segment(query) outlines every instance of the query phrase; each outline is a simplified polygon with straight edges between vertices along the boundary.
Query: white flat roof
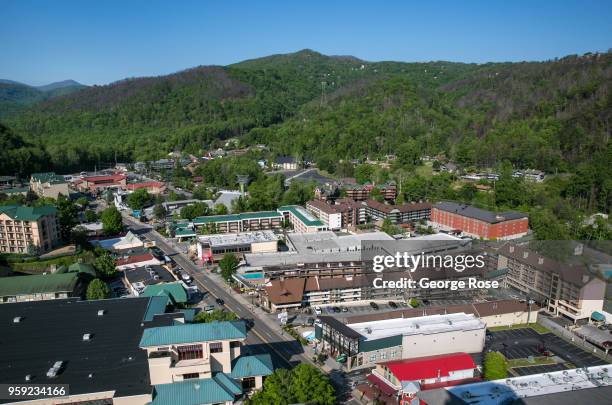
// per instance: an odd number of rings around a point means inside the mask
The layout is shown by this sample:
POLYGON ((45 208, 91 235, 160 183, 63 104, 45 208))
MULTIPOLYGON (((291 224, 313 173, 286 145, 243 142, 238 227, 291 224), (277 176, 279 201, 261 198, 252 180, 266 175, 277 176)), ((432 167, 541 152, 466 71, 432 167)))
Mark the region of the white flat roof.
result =
POLYGON ((478 318, 472 314, 458 313, 452 314, 442 314, 411 318, 398 318, 352 324, 348 324, 347 326, 364 336, 368 340, 378 339, 391 336, 404 335, 434 334, 447 332, 472 330, 485 328, 485 324, 478 318))
POLYGON ((545 373, 524 376, 456 386, 445 388, 452 394, 468 402, 472 399, 477 398, 480 405, 492 405, 506 402, 510 403, 512 399, 532 397, 569 391, 601 387, 612 385, 612 364, 585 368, 581 368, 545 373))
POLYGON ((357 234, 351 234, 339 235, 331 231, 321 231, 310 233, 291 233, 287 235, 290 242, 298 253, 308 253, 315 252, 326 253, 348 251, 360 250, 362 242, 367 241, 391 241, 395 239, 383 232, 372 232, 357 234))
POLYGON ((209 243, 211 247, 224 246, 239 245, 263 242, 270 242, 278 240, 278 236, 269 230, 264 230, 260 231, 246 232, 230 234, 219 234, 198 236, 198 241, 201 243, 209 243))

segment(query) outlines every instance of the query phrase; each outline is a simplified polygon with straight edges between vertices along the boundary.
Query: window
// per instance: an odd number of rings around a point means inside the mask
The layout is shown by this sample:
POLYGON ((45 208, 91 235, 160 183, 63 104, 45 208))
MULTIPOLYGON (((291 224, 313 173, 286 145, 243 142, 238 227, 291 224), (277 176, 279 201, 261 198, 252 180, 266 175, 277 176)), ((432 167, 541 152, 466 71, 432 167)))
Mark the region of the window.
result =
POLYGON ((188 374, 183 374, 182 376, 184 380, 191 379, 195 379, 199 378, 199 373, 186 373, 188 374))
POLYGON ((373 355, 370 355, 369 361, 371 362, 376 361, 377 355, 375 354, 371 354, 373 355))
POLYGON ((213 342, 215 343, 210 343, 210 353, 219 353, 223 351, 222 342, 213 342))
POLYGON ((384 360, 387 358, 387 354, 388 353, 384 352, 382 353, 381 354, 381 359, 384 360))
POLYGON ((255 387, 255 377, 244 377, 242 381, 242 388, 245 390, 249 390, 255 387))
POLYGON ((231 341, 230 344, 230 348, 234 348, 241 347, 241 342, 239 341, 231 341))
POLYGON ((391 358, 395 358, 396 356, 396 352, 397 351, 393 350, 390 355, 391 358))
POLYGON ((203 358, 203 350, 201 345, 188 345, 182 346, 177 347, 178 358, 180 362, 182 360, 198 359, 203 358))

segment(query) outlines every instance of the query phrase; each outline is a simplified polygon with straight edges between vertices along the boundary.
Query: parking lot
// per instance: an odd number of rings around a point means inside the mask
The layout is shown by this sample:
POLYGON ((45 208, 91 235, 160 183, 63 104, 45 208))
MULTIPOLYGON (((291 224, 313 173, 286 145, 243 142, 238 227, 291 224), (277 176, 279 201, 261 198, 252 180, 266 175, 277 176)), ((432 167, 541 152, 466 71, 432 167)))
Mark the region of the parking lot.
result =
MULTIPOLYGON (((578 367, 585 367, 597 365, 607 364, 605 361, 565 341, 552 333, 540 334, 530 328, 506 330, 501 331, 491 332, 487 341, 486 350, 493 350, 501 352, 507 359, 513 359, 526 358, 530 356, 541 356, 547 351, 554 355, 559 357, 562 361, 571 363, 578 367)), ((529 367, 529 374, 537 373, 533 367, 529 367)))

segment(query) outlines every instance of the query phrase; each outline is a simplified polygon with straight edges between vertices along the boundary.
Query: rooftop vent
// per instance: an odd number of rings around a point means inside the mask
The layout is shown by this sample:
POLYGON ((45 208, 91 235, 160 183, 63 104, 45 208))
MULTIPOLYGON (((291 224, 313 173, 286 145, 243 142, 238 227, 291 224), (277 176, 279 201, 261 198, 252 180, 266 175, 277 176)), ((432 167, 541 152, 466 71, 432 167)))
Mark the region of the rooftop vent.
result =
POLYGON ((63 365, 63 361, 56 361, 52 367, 47 371, 46 376, 49 378, 53 378, 57 376, 60 370, 63 365))
POLYGON ((88 378, 91 378, 89 379, 93 378, 94 374, 93 373, 89 373, 88 376, 88 378))
POLYGON ((19 316, 17 316, 13 318, 13 323, 20 323, 23 319, 23 317, 19 316))
POLYGON ((91 340, 92 336, 90 333, 85 333, 84 335, 83 333, 82 339, 83 341, 87 341, 91 340))
POLYGON ((25 381, 30 381, 32 380, 32 376, 31 374, 27 374, 25 377, 25 381))
POLYGON ((107 312, 103 309, 101 309, 97 311, 97 316, 102 316, 107 312))

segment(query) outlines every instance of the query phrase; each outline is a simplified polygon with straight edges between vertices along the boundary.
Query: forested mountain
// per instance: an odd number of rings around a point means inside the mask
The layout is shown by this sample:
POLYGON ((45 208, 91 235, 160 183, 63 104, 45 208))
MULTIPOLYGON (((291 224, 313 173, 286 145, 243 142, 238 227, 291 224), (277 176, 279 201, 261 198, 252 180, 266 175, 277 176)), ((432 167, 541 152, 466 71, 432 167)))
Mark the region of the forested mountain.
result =
POLYGON ((441 62, 422 63, 368 62, 345 56, 325 56, 308 49, 292 54, 271 56, 222 67, 198 67, 166 76, 128 79, 104 86, 95 86, 40 102, 25 110, 5 117, 3 122, 27 142, 45 146, 49 168, 64 171, 118 160, 129 161, 159 157, 174 149, 196 153, 218 144, 218 140, 236 136, 248 143, 267 143, 275 154, 286 154, 308 158, 333 174, 340 159, 373 158, 387 154, 397 154, 402 165, 413 166, 421 155, 442 153, 465 165, 493 167, 504 161, 518 168, 536 168, 550 172, 578 173, 589 180, 583 187, 590 207, 609 207, 610 136, 612 54, 589 54, 545 62, 472 64, 441 62))
POLYGON ((9 80, 0 79, 0 119, 5 116, 17 113, 32 105, 47 99, 74 92, 86 86, 72 80, 57 82, 42 86, 35 87, 9 80))

